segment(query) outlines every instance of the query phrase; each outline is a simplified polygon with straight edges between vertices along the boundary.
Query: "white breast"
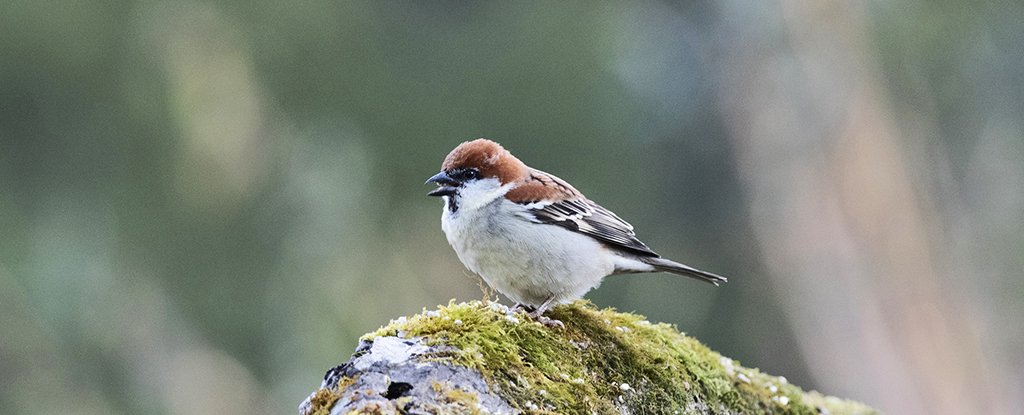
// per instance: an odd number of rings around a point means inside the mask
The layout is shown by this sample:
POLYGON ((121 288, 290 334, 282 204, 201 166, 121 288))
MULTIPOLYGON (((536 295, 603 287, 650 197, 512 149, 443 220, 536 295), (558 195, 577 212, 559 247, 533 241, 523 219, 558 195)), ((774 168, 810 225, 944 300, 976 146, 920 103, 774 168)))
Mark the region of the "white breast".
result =
POLYGON ((498 196, 487 203, 471 203, 467 200, 460 200, 460 208, 455 212, 445 209, 442 218, 442 228, 461 261, 471 270, 479 275, 494 289, 521 304, 537 306, 552 297, 555 303, 570 301, 583 296, 586 292, 600 284, 601 279, 614 271, 616 256, 592 238, 554 225, 533 223, 526 219, 526 208, 498 196))

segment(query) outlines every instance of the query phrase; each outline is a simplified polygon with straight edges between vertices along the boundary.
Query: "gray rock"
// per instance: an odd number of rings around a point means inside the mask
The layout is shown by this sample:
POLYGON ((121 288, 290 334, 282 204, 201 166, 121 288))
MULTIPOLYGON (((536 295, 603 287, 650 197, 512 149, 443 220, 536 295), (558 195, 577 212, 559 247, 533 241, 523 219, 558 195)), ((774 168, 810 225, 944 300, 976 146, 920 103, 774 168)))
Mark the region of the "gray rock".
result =
MULTIPOLYGON (((371 342, 362 342, 350 360, 328 371, 320 388, 341 393, 331 409, 331 415, 348 413, 352 411, 371 413, 445 414, 454 413, 512 414, 517 413, 507 402, 492 391, 479 372, 463 367, 430 360, 429 356, 447 354, 453 349, 429 346, 420 338, 380 337, 371 342), (338 391, 339 382, 345 381, 344 387, 338 391)), ((315 392, 299 406, 299 414, 306 415, 312 409, 315 392)))

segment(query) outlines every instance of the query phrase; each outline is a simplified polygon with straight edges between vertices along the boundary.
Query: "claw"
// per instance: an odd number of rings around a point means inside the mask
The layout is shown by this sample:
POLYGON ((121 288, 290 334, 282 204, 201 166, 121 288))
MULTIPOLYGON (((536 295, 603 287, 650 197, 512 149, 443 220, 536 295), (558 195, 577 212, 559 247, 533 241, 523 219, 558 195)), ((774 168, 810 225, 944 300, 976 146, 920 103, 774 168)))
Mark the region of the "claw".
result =
POLYGON ((531 316, 538 322, 545 326, 552 328, 564 329, 565 327, 564 323, 559 320, 554 319, 541 315, 536 316, 531 316))
POLYGON ((509 310, 513 313, 524 312, 531 318, 545 326, 553 328, 563 328, 566 326, 561 321, 543 316, 544 312, 554 303, 554 296, 549 297, 538 306, 525 305, 521 303, 517 303, 509 310))

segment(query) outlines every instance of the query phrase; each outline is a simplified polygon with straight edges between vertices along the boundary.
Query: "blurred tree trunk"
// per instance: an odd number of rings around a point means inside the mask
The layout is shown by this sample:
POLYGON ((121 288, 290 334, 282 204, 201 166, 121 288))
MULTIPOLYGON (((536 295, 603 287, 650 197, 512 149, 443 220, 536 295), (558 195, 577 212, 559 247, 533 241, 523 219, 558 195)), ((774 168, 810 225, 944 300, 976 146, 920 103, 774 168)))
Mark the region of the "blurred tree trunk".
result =
POLYGON ((825 390, 870 402, 888 412, 945 414, 990 413, 1000 409, 991 382, 990 369, 971 319, 975 313, 943 292, 941 273, 946 270, 929 245, 929 235, 938 233, 927 208, 931 197, 909 174, 913 145, 896 133, 870 50, 865 11, 859 3, 795 0, 778 2, 778 8, 752 13, 742 5, 726 6, 720 60, 723 71, 720 94, 740 172, 748 193, 753 225, 774 283, 786 294, 787 309, 812 372, 825 390), (743 30, 745 19, 763 19, 779 15, 776 36, 756 36, 743 30))

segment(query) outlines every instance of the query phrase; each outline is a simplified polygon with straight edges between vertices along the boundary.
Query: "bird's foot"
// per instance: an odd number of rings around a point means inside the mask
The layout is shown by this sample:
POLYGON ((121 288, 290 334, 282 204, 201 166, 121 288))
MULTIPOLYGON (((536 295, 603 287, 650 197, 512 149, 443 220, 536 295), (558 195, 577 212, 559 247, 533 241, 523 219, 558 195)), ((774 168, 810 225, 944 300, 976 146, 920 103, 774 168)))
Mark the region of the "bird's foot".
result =
POLYGON ((566 326, 561 321, 548 317, 544 316, 543 314, 547 309, 550 304, 550 300, 545 302, 545 303, 529 312, 528 311, 528 316, 532 318, 539 323, 545 326, 553 328, 563 328, 566 326))
POLYGON ((565 327, 564 323, 559 320, 551 318, 541 315, 537 315, 535 316, 531 315, 537 322, 545 326, 552 328, 564 329, 565 327))
POLYGON ((543 316, 544 312, 555 303, 555 298, 553 295, 549 297, 538 306, 528 312, 528 316, 532 318, 539 323, 545 326, 553 328, 564 328, 565 326, 561 321, 543 316))

